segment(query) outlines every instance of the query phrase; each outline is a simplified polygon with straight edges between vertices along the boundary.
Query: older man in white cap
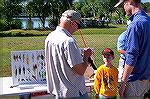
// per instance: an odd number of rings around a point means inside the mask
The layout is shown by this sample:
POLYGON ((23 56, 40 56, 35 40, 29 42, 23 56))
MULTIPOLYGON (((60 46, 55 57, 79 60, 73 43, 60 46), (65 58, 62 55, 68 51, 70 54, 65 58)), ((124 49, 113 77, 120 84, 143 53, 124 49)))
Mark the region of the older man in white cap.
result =
POLYGON ((120 5, 120 4, 124 4, 123 6, 127 16, 129 16, 129 20, 131 20, 131 22, 128 26, 126 31, 127 33, 127 39, 125 43, 126 47, 125 55, 126 61, 125 59, 125 64, 122 77, 121 87, 119 92, 121 96, 125 96, 131 98, 129 99, 133 99, 135 97, 136 99, 138 98, 142 99, 144 95, 150 88, 150 71, 149 73, 150 67, 150 57, 149 59, 150 53, 150 18, 146 13, 145 11, 141 9, 141 0, 121 0, 114 6, 116 7, 120 5))
POLYGON ((74 38, 72 36, 73 33, 78 30, 81 26, 80 27, 81 16, 79 12, 72 10, 68 10, 63 13, 61 19, 60 17, 60 22, 59 26, 57 26, 56 30, 55 30, 48 35, 45 41, 45 50, 46 66, 47 82, 48 88, 48 92, 52 94, 57 97, 62 98, 70 98, 77 97, 77 99, 88 99, 85 83, 84 73, 88 65, 88 56, 89 58, 92 54, 92 51, 89 49, 84 50, 84 55, 82 56, 74 38))

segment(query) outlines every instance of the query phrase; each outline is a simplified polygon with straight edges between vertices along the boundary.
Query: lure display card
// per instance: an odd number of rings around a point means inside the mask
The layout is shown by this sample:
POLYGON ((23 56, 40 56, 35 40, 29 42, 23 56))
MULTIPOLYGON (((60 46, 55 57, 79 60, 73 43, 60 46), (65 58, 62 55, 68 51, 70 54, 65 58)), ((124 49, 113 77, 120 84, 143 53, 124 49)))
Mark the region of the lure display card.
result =
POLYGON ((11 59, 12 73, 13 83, 14 85, 27 84, 45 84, 46 82, 46 71, 44 57, 44 50, 34 50, 28 51, 28 50, 26 51, 12 51, 11 54, 11 59))
MULTIPOLYGON (((44 50, 27 50, 23 51, 12 51, 11 54, 11 63, 12 71, 13 85, 17 85, 32 84, 46 84, 46 72, 45 61, 44 50)), ((92 67, 88 67, 86 71, 84 76, 89 79, 92 74, 93 74, 94 70, 88 69, 92 67)), ((83 48, 80 48, 80 51, 82 55, 83 53, 83 48)), ((94 51, 93 47, 92 50, 94 51)), ((91 57, 92 59, 94 58, 92 57, 91 57)))

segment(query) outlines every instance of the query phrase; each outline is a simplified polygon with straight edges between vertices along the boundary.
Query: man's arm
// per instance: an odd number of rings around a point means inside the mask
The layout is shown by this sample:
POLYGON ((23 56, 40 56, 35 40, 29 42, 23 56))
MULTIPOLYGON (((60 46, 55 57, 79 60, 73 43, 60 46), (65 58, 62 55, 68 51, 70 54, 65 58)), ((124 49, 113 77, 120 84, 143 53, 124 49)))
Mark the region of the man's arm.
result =
POLYGON ((84 63, 78 64, 76 65, 72 68, 74 72, 80 75, 84 75, 85 72, 87 68, 88 64, 86 62, 82 62, 84 63))
POLYGON ((117 51, 121 54, 125 54, 125 50, 119 50, 117 51))
POLYGON ((119 92, 120 96, 124 96, 125 86, 126 88, 126 83, 128 79, 129 76, 133 70, 134 67, 126 64, 125 65, 122 78, 121 85, 121 89, 120 87, 119 92))
POLYGON ((84 50, 83 63, 75 65, 74 67, 73 65, 73 70, 80 75, 84 75, 84 74, 86 70, 88 65, 89 65, 88 60, 88 59, 92 54, 92 50, 90 49, 86 49, 88 50, 84 50))

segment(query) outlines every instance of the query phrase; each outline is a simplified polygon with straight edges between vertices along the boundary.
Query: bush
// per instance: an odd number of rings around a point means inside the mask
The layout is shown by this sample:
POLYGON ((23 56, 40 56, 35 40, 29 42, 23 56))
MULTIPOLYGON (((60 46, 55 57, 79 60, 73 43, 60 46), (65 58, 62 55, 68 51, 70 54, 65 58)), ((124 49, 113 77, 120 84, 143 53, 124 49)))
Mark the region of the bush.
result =
POLYGON ((0 19, 0 31, 8 30, 9 28, 7 24, 7 20, 5 19, 0 19))
POLYGON ((58 24, 58 20, 56 19, 50 19, 49 22, 49 28, 53 30, 55 29, 58 24))
POLYGON ((10 25, 10 28, 13 29, 21 29, 22 28, 22 24, 21 20, 20 20, 16 19, 18 20, 13 20, 10 25))
POLYGON ((0 31, 4 31, 12 29, 21 29, 22 24, 21 20, 10 20, 4 19, 0 19, 0 31))

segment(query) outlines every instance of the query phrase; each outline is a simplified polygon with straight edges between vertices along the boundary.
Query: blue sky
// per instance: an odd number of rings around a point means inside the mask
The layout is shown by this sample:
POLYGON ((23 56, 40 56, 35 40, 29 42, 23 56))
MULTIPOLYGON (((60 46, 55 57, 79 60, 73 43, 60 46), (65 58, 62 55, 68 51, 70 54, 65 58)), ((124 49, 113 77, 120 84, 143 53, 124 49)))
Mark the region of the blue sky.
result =
POLYGON ((141 2, 150 2, 150 0, 141 0, 141 2))

